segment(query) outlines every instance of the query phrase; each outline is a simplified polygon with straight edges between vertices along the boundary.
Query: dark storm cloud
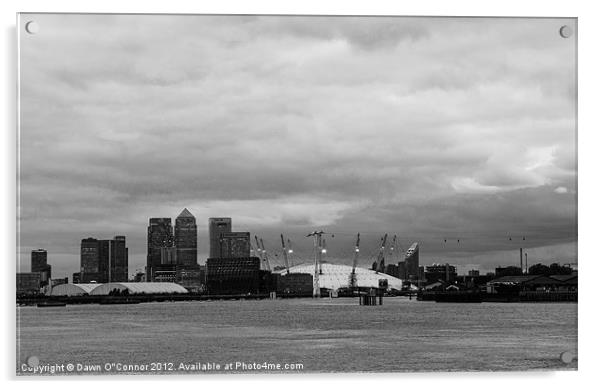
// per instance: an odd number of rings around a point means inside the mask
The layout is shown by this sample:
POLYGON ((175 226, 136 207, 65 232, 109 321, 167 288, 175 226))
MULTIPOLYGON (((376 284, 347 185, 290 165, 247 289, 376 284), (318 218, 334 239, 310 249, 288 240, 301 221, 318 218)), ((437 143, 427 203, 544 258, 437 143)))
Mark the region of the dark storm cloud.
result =
MULTIPOLYGON (((27 263, 29 249, 43 245, 64 272, 76 271, 79 239, 88 236, 106 237, 127 234, 134 268, 144 266, 145 230, 149 216, 175 217, 184 206, 192 210, 203 227, 208 216, 229 215, 239 227, 268 235, 283 230, 296 234, 319 225, 335 230, 360 230, 377 235, 389 230, 426 243, 422 253, 455 256, 468 252, 472 258, 514 249, 497 237, 515 231, 529 235, 532 247, 557 247, 575 239, 575 40, 559 38, 558 27, 574 21, 543 19, 448 19, 402 18, 36 15, 41 33, 21 36, 21 260, 27 263), (478 243, 444 250, 437 245, 441 237, 461 235, 478 243)), ((206 250, 205 229, 200 227, 201 250, 206 250)))

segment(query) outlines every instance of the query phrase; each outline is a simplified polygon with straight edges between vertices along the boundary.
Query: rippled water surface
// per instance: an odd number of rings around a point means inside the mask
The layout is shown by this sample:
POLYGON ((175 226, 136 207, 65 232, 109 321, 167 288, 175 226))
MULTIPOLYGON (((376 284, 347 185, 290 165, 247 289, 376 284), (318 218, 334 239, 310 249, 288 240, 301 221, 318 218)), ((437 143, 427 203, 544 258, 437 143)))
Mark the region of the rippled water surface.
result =
POLYGON ((412 301, 397 297, 384 299, 384 306, 359 306, 357 299, 310 299, 152 303, 132 305, 71 305, 55 308, 17 307, 17 373, 29 356, 37 356, 41 364, 75 364, 104 365, 108 363, 138 364, 171 363, 177 369, 181 363, 187 365, 220 364, 221 368, 230 363, 301 363, 305 372, 508 370, 544 369, 551 370, 577 369, 577 361, 566 365, 558 356, 567 350, 577 356, 577 304, 542 304, 514 303, 450 304, 412 301))

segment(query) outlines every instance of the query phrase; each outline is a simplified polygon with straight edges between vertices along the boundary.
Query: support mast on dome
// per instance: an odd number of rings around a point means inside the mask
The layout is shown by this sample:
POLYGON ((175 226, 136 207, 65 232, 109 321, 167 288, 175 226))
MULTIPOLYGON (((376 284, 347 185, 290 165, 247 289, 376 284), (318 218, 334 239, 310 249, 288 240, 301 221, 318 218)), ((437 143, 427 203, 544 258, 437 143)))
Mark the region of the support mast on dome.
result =
POLYGON ((313 291, 313 298, 321 298, 320 292, 319 279, 320 271, 321 253, 321 238, 324 231, 315 231, 307 235, 307 237, 313 237, 314 241, 314 268, 313 291))

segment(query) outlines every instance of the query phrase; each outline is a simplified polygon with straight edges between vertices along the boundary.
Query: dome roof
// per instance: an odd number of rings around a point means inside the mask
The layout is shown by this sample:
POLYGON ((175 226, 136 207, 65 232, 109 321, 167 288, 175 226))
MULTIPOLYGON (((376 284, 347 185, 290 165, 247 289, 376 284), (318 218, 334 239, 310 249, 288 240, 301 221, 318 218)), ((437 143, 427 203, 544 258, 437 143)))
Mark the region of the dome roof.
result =
POLYGON ((186 289, 180 285, 174 283, 164 282, 123 282, 121 283, 111 283, 103 284, 93 290, 90 294, 93 295, 107 295, 112 291, 116 289, 121 291, 128 290, 130 294, 138 294, 143 293, 147 294, 178 293, 189 293, 186 289))
MULTIPOLYGON (((332 289, 336 289, 348 287, 353 266, 336 264, 322 263, 322 273, 319 277, 319 283, 321 288, 332 289)), ((380 278, 388 280, 388 289, 394 289, 401 290, 402 280, 384 273, 379 273, 375 271, 368 269, 356 267, 355 273, 358 287, 378 287, 380 278)), ((295 266, 289 269, 290 273, 299 273, 314 274, 314 264, 304 264, 295 266)), ((278 272, 283 275, 286 274, 286 269, 278 272)))
POLYGON ((60 284, 53 287, 50 294, 52 296, 77 296, 90 294, 92 290, 100 286, 102 284, 94 283, 90 283, 88 284, 60 284))

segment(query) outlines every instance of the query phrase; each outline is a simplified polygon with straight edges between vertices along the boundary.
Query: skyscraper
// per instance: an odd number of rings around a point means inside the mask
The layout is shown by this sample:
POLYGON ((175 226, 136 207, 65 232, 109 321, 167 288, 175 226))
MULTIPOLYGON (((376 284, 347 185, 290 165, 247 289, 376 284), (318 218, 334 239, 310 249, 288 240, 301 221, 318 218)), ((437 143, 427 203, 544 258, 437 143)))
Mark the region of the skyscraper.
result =
POLYGON ((195 217, 185 208, 176 219, 174 228, 175 236, 176 258, 178 264, 188 268, 195 267, 197 266, 197 227, 195 217))
POLYGON ((176 247, 161 247, 161 264, 164 265, 177 265, 178 263, 177 251, 176 247))
POLYGON ((100 270, 99 257, 100 259, 100 252, 99 243, 97 239, 91 237, 81 240, 80 257, 80 282, 85 283, 92 281, 98 281, 100 270))
POLYGON ((37 272, 41 274, 41 280, 42 286, 48 283, 51 278, 51 266, 47 262, 47 251, 43 249, 36 250, 32 250, 31 255, 31 272, 37 272))
POLYGON ((231 218, 209 218, 209 229, 210 251, 209 258, 220 258, 220 235, 223 233, 228 233, 232 232, 232 222, 231 218))
POLYGON ((128 249, 126 246, 126 236, 115 236, 113 240, 110 241, 111 247, 110 252, 111 256, 110 261, 110 269, 111 271, 110 282, 128 282, 128 249))
POLYGON ((92 238, 83 239, 81 243, 81 264, 79 277, 81 282, 85 283, 93 281, 101 283, 112 282, 124 282, 128 280, 128 249, 126 246, 126 236, 115 236, 115 239, 105 240, 99 240, 92 238))
POLYGON ((111 262, 111 240, 98 240, 99 252, 99 261, 98 259, 99 267, 99 273, 98 278, 95 280, 100 283, 106 283, 114 281, 109 277, 109 270, 111 262))
POLYGON ((419 246, 417 242, 414 242, 406 252, 405 261, 405 266, 407 277, 410 279, 418 279, 419 273, 419 246))
POLYGON ((43 249, 36 250, 31 250, 31 272, 39 272, 44 271, 47 264, 47 251, 43 249))
POLYGON ((161 264, 161 248, 169 247, 173 247, 174 240, 173 233, 173 229, 171 223, 171 218, 150 218, 147 233, 147 262, 146 271, 147 281, 153 282, 153 269, 161 264))

